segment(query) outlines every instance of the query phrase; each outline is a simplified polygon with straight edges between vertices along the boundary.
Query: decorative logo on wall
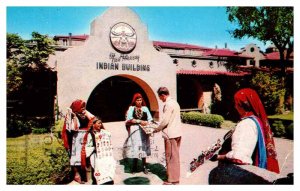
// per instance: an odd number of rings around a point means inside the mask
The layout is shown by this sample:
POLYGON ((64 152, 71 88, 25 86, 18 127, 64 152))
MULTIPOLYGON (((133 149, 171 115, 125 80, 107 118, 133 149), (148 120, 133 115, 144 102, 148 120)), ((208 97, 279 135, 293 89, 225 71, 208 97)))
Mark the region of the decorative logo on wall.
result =
POLYGON ((137 40, 137 36, 135 31, 129 24, 122 22, 116 24, 111 28, 110 35, 110 39, 111 43, 115 50, 121 53, 129 53, 135 48, 137 40))

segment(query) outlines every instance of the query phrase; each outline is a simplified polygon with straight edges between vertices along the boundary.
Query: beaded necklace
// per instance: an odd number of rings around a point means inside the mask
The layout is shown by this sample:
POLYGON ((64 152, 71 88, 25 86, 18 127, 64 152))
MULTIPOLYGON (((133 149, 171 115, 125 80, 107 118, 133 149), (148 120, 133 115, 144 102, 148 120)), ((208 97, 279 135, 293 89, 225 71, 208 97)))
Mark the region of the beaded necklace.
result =
POLYGON ((135 107, 135 114, 138 119, 141 119, 143 115, 142 109, 137 107, 135 107))

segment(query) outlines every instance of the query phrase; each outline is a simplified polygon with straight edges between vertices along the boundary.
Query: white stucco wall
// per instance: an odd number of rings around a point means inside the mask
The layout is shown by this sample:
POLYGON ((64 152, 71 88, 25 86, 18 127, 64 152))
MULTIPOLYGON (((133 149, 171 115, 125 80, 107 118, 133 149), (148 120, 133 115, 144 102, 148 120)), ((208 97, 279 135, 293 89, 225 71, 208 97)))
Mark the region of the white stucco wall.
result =
POLYGON ((226 72, 227 71, 226 67, 222 64, 217 62, 218 61, 212 60, 207 60, 189 59, 186 58, 182 59, 178 59, 178 63, 177 70, 196 70, 207 71, 211 71, 226 72), (196 62, 196 66, 194 68, 192 64, 193 60, 197 61, 196 62), (211 62, 213 63, 211 67, 210 65, 210 61, 211 62))
MULTIPOLYGON (((243 56, 253 57, 253 59, 255 62, 255 67, 259 67, 259 64, 260 60, 264 59, 265 58, 259 47, 255 44, 251 43, 252 44, 249 44, 243 48, 243 52, 240 54, 243 56)), ((247 66, 250 66, 250 60, 247 60, 247 66)))

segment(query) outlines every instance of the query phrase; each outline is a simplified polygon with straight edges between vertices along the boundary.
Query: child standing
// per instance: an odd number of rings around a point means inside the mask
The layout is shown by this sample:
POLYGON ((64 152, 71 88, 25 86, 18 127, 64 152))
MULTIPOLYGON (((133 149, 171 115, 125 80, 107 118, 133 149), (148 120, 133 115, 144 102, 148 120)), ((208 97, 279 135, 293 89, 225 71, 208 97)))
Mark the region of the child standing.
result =
MULTIPOLYGON (((111 142, 111 133, 105 129, 100 119, 96 118, 93 123, 90 129, 86 134, 84 138, 84 144, 82 148, 82 159, 86 160, 86 158, 90 157, 90 163, 92 167, 92 176, 93 184, 114 184, 113 178, 115 174, 116 162, 113 156, 113 148, 111 142)), ((83 163, 83 167, 85 168, 85 163, 83 163)))

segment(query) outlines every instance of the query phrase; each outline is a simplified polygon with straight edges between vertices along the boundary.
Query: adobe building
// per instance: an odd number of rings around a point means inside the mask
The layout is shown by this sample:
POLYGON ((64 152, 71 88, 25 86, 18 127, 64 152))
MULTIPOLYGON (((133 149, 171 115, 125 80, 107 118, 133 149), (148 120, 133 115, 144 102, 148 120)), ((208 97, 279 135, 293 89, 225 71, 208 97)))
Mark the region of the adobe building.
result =
POLYGON ((102 15, 97 17, 91 24, 90 29, 90 34, 83 44, 79 46, 75 46, 57 54, 51 60, 55 62, 58 77, 57 86, 58 104, 61 111, 65 112, 74 99, 82 99, 87 101, 87 110, 96 115, 101 117, 104 121, 121 121, 125 119, 125 113, 132 100, 134 93, 139 92, 143 95, 150 110, 155 117, 159 117, 159 108, 162 108, 162 104, 157 95, 156 91, 160 86, 164 86, 168 88, 172 97, 176 98, 177 94, 176 81, 176 66, 167 54, 157 51, 153 46, 152 42, 148 38, 148 33, 146 25, 142 23, 138 15, 128 8, 113 7, 106 10, 102 15))
POLYGON ((58 74, 57 91, 59 108, 63 113, 73 100, 79 98, 87 101, 87 109, 94 114, 99 116, 105 121, 121 121, 125 119, 125 113, 135 92, 141 92, 154 117, 158 118, 162 104, 155 92, 161 85, 169 88, 171 96, 179 101, 182 111, 195 111, 210 112, 208 108, 212 104, 213 88, 215 83, 219 84, 225 96, 230 97, 233 91, 232 85, 249 74, 242 72, 231 72, 228 68, 233 62, 244 66, 248 59, 252 59, 252 57, 240 55, 238 52, 227 49, 210 48, 187 44, 155 41, 149 41, 147 27, 131 9, 122 7, 114 7, 108 9, 91 23, 90 35, 81 35, 55 36, 54 39, 58 45, 55 57, 50 58, 49 65, 55 65, 58 74))
POLYGON ((87 109, 94 114, 99 116, 105 121, 121 121, 125 119, 125 114, 134 93, 139 92, 143 95, 149 108, 156 119, 158 118, 162 104, 155 93, 160 86, 165 86, 169 88, 171 94, 179 103, 182 111, 192 111, 211 112, 221 114, 228 118, 233 109, 231 104, 234 93, 241 84, 247 84, 251 76, 251 70, 254 68, 266 70, 265 66, 271 67, 275 60, 279 61, 279 55, 277 51, 262 52, 255 44, 249 44, 239 52, 228 49, 226 42, 224 48, 211 48, 188 44, 171 42, 149 41, 147 27, 131 9, 122 7, 114 7, 108 9, 91 23, 90 35, 75 35, 70 34, 65 36, 58 35, 53 37, 57 44, 55 56, 51 56, 49 60, 49 66, 55 66, 58 76, 57 91, 59 110, 64 112, 74 99, 80 98, 87 101, 87 109), (212 111, 214 99, 213 89, 216 83, 220 87, 222 94, 222 101, 214 108, 219 108, 223 111, 212 111), (233 70, 233 66, 237 66, 238 70, 233 70))

